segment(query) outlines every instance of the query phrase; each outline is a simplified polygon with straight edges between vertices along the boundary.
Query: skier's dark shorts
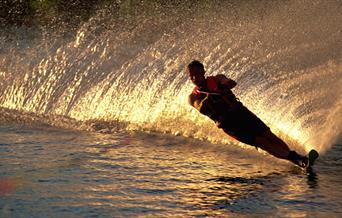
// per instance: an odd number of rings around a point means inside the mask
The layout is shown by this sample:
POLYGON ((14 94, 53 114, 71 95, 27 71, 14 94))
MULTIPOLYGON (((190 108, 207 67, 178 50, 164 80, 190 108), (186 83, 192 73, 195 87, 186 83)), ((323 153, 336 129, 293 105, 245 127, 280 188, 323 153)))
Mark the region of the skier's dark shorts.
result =
POLYGON ((261 136, 262 134, 270 129, 267 125, 254 114, 241 104, 240 106, 232 111, 230 111, 226 114, 225 119, 217 126, 223 129, 223 131, 232 137, 244 143, 255 146, 255 141, 257 136, 261 136))

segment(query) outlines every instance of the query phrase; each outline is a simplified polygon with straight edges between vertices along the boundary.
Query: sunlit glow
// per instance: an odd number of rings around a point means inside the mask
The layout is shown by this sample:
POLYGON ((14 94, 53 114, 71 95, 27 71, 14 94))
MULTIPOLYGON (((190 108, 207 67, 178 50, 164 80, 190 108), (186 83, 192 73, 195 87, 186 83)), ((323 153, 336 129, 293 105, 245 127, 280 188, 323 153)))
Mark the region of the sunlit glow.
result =
POLYGON ((15 191, 16 191, 18 187, 19 187, 21 183, 19 179, 15 178, 1 178, 0 181, 0 197, 3 196, 10 194, 15 191))

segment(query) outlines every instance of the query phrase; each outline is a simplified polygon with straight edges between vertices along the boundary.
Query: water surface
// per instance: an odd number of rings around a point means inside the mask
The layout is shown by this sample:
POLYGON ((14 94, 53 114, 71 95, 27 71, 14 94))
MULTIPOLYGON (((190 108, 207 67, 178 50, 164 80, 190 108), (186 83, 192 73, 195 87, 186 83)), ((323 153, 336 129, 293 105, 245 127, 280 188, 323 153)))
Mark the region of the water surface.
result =
POLYGON ((254 148, 243 149, 230 145, 216 145, 195 140, 161 134, 131 133, 124 132, 113 134, 92 133, 45 127, 25 127, 13 125, 9 126, 1 126, 0 133, 1 144, 0 179, 0 200, 1 216, 6 217, 62 217, 91 217, 163 216, 167 217, 202 216, 213 216, 217 215, 230 216, 243 215, 292 216, 296 217, 317 216, 337 217, 342 212, 341 179, 341 152, 340 145, 335 145, 331 151, 319 159, 313 173, 307 174, 288 163, 257 152, 254 148))

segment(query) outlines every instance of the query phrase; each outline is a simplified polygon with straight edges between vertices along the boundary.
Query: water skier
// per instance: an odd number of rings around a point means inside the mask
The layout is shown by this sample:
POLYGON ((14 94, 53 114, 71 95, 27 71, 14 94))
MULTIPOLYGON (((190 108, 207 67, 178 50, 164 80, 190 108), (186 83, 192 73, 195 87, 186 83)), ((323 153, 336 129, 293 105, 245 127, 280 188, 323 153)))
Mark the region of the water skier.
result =
POLYGON ((310 167, 318 156, 318 153, 314 150, 310 150, 308 157, 298 154, 295 150, 290 150, 287 144, 282 140, 271 132, 270 128, 254 114, 245 107, 236 97, 231 90, 233 88, 238 84, 235 81, 226 77, 225 75, 221 74, 214 76, 205 77, 205 72, 203 64, 195 59, 188 66, 187 71, 192 82, 196 85, 193 90, 188 99, 189 103, 201 113, 209 117, 226 133, 239 141, 262 149, 274 156, 283 159, 288 160, 300 167, 305 168, 310 167))

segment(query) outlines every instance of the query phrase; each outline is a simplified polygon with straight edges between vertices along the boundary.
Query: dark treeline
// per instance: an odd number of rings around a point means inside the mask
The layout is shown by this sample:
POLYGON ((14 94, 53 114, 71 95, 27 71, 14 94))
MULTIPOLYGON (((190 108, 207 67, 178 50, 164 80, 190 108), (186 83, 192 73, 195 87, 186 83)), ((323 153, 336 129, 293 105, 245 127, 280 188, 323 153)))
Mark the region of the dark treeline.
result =
MULTIPOLYGON (((127 14, 132 13, 141 13, 141 11, 148 11, 152 12, 159 9, 166 9, 166 11, 170 8, 186 9, 193 8, 209 8, 214 7, 218 9, 220 4, 230 4, 232 10, 238 9, 239 11, 243 7, 248 7, 250 12, 273 2, 278 2, 275 0, 261 0, 257 1, 247 0, 166 0, 0 0, 0 26, 17 26, 24 25, 29 26, 36 25, 41 26, 61 24, 68 25, 76 25, 87 19, 93 15, 97 9, 103 8, 109 6, 113 12, 113 9, 118 12, 127 14)), ((283 4, 288 1, 282 1, 283 4)))
POLYGON ((0 0, 0 35, 8 39, 13 39, 17 37, 17 30, 23 31, 27 29, 29 36, 26 34, 20 34, 23 36, 27 35, 28 38, 43 38, 48 39, 56 37, 71 38, 76 34, 78 29, 97 13, 104 15, 107 21, 104 25, 110 25, 110 22, 117 23, 126 23, 122 20, 138 23, 141 16, 151 16, 156 19, 163 19, 166 17, 178 17, 180 22, 184 22, 195 17, 209 18, 217 14, 231 18, 227 21, 237 23, 242 21, 247 22, 264 16, 276 7, 285 7, 289 0, 280 1, 276 0, 67 0, 0 0))
MULTIPOLYGON (((112 11, 113 9, 125 13, 137 13, 139 9, 146 9, 146 7, 150 9, 172 6, 183 5, 186 1, 176 0, 170 0, 166 1, 160 0, 148 0, 146 1, 140 0, 67 0, 0 0, 0 26, 14 25, 16 26, 25 25, 29 26, 34 25, 52 25, 57 23, 74 24, 78 24, 91 16, 97 9, 110 6, 112 11)), ((187 7, 200 4, 208 4, 209 0, 200 0, 196 1, 187 1, 187 7)))
POLYGON ((56 23, 66 23, 70 24, 74 23, 78 23, 82 20, 86 19, 91 15, 98 5, 102 4, 103 0, 33 0, 0 0, 0 22, 3 27, 8 25, 15 26, 25 25, 29 26, 34 25, 50 25, 56 23))

